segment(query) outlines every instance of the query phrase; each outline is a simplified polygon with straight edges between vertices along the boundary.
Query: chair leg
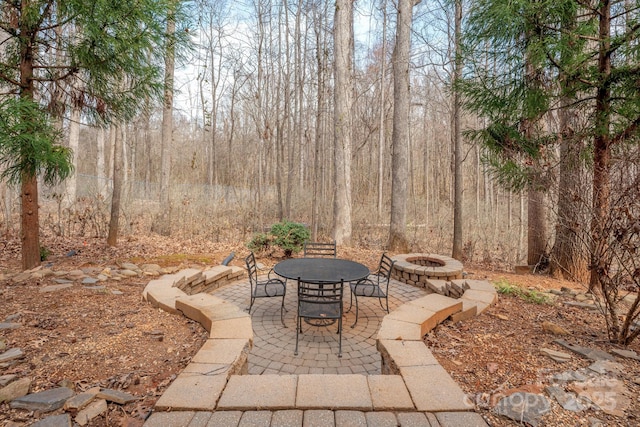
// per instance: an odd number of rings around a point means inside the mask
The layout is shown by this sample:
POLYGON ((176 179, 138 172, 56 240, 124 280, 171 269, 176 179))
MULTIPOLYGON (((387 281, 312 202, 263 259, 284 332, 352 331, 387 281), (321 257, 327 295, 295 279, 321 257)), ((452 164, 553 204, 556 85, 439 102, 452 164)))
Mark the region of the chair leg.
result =
POLYGON ((298 354, 298 347, 299 333, 301 329, 301 320, 300 316, 297 316, 296 321, 296 343, 295 347, 294 354, 296 357, 298 354))
POLYGON ((359 312, 358 301, 357 295, 356 294, 355 299, 356 313, 356 317, 354 322, 351 326, 351 328, 354 328, 356 326, 358 319, 359 312))
POLYGON ((382 303, 382 297, 378 297, 379 301, 379 305, 380 305, 382 309, 386 310, 388 314, 388 297, 385 297, 385 298, 387 305, 385 309, 385 307, 382 303))
POLYGON ((338 324, 339 342, 339 348, 338 357, 341 358, 342 356, 342 319, 341 316, 338 320, 338 324))
POLYGON ((248 309, 248 313, 251 314, 251 310, 255 300, 256 299, 252 296, 250 300, 250 305, 248 309))
POLYGON ((284 305, 284 301, 285 295, 283 295, 281 307, 281 322, 283 326, 283 327, 287 328, 287 327, 284 321, 284 311, 286 311, 286 309, 284 305))

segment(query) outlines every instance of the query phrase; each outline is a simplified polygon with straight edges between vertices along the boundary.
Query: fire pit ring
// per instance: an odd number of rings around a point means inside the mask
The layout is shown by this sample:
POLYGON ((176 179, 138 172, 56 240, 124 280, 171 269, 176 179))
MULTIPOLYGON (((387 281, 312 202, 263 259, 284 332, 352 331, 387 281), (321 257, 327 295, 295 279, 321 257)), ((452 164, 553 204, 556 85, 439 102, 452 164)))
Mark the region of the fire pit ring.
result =
POLYGON ((463 278, 463 264, 453 258, 436 254, 414 253, 393 256, 392 259, 396 261, 392 273, 392 278, 404 283, 410 284, 417 287, 426 287, 426 283, 428 279, 449 281, 463 278))

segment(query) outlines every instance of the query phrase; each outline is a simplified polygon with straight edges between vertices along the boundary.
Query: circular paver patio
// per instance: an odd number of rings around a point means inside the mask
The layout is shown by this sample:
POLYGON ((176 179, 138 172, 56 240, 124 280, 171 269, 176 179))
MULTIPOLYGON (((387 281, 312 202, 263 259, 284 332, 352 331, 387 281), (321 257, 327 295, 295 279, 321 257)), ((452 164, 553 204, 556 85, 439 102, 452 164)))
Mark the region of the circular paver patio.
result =
MULTIPOLYGON (((265 298, 256 300, 251 313, 254 336, 254 344, 249 356, 249 373, 254 375, 267 374, 356 374, 374 375, 381 373, 381 359, 376 346, 376 337, 380 324, 386 312, 380 306, 377 298, 360 298, 359 303, 359 318, 355 328, 350 328, 355 320, 355 303, 349 313, 345 313, 343 320, 342 357, 338 358, 338 343, 337 324, 324 327, 311 326, 303 323, 303 331, 299 337, 299 356, 294 355, 296 332, 295 328, 297 299, 295 282, 288 281, 285 302, 286 311, 284 320, 287 327, 283 327, 280 318, 280 298, 265 298)), ((391 279, 389 290, 389 309, 392 311, 402 304, 428 294, 425 290, 391 279)), ((211 294, 235 304, 244 309, 248 309, 250 290, 248 279, 213 290, 211 294)), ((345 312, 349 306, 350 295, 345 291, 345 312)))

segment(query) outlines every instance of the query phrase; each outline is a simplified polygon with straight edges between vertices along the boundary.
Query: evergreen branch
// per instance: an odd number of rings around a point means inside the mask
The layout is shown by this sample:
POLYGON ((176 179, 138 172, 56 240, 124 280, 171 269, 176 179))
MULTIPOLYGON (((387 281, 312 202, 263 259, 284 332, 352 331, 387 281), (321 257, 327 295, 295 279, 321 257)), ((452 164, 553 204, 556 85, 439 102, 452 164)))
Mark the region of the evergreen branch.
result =
POLYGON ((611 138, 611 144, 617 144, 625 140, 633 135, 638 129, 640 125, 640 117, 637 117, 633 122, 629 124, 626 128, 616 135, 611 138))

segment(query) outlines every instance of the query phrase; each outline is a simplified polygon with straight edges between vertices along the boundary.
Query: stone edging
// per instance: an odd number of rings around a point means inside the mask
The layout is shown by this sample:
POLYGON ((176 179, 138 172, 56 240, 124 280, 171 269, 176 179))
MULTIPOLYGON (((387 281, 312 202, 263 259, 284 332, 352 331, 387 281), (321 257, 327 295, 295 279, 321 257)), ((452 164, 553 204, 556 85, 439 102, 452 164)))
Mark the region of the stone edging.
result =
POLYGON ((207 271, 188 269, 150 281, 143 291, 143 297, 153 305, 172 313, 179 313, 202 324, 209 333, 209 338, 184 370, 161 396, 155 406, 155 411, 195 411, 278 409, 332 409, 422 411, 428 412, 451 411, 473 411, 473 405, 460 388, 433 356, 422 340, 423 336, 447 318, 457 321, 464 320, 482 312, 497 299, 497 294, 491 283, 475 280, 459 280, 457 284, 465 289, 461 298, 457 299, 434 293, 406 303, 384 317, 377 338, 377 346, 382 358, 382 375, 248 375, 248 355, 253 345, 253 333, 250 315, 237 306, 222 299, 206 293, 188 294, 181 289, 191 289, 190 284, 208 283, 206 278, 217 277, 208 284, 213 290, 217 281, 222 282, 243 268, 219 266, 207 271), (315 400, 318 388, 344 383, 345 388, 337 401, 325 395, 323 401, 315 400), (344 398, 353 395, 353 400, 344 398))

